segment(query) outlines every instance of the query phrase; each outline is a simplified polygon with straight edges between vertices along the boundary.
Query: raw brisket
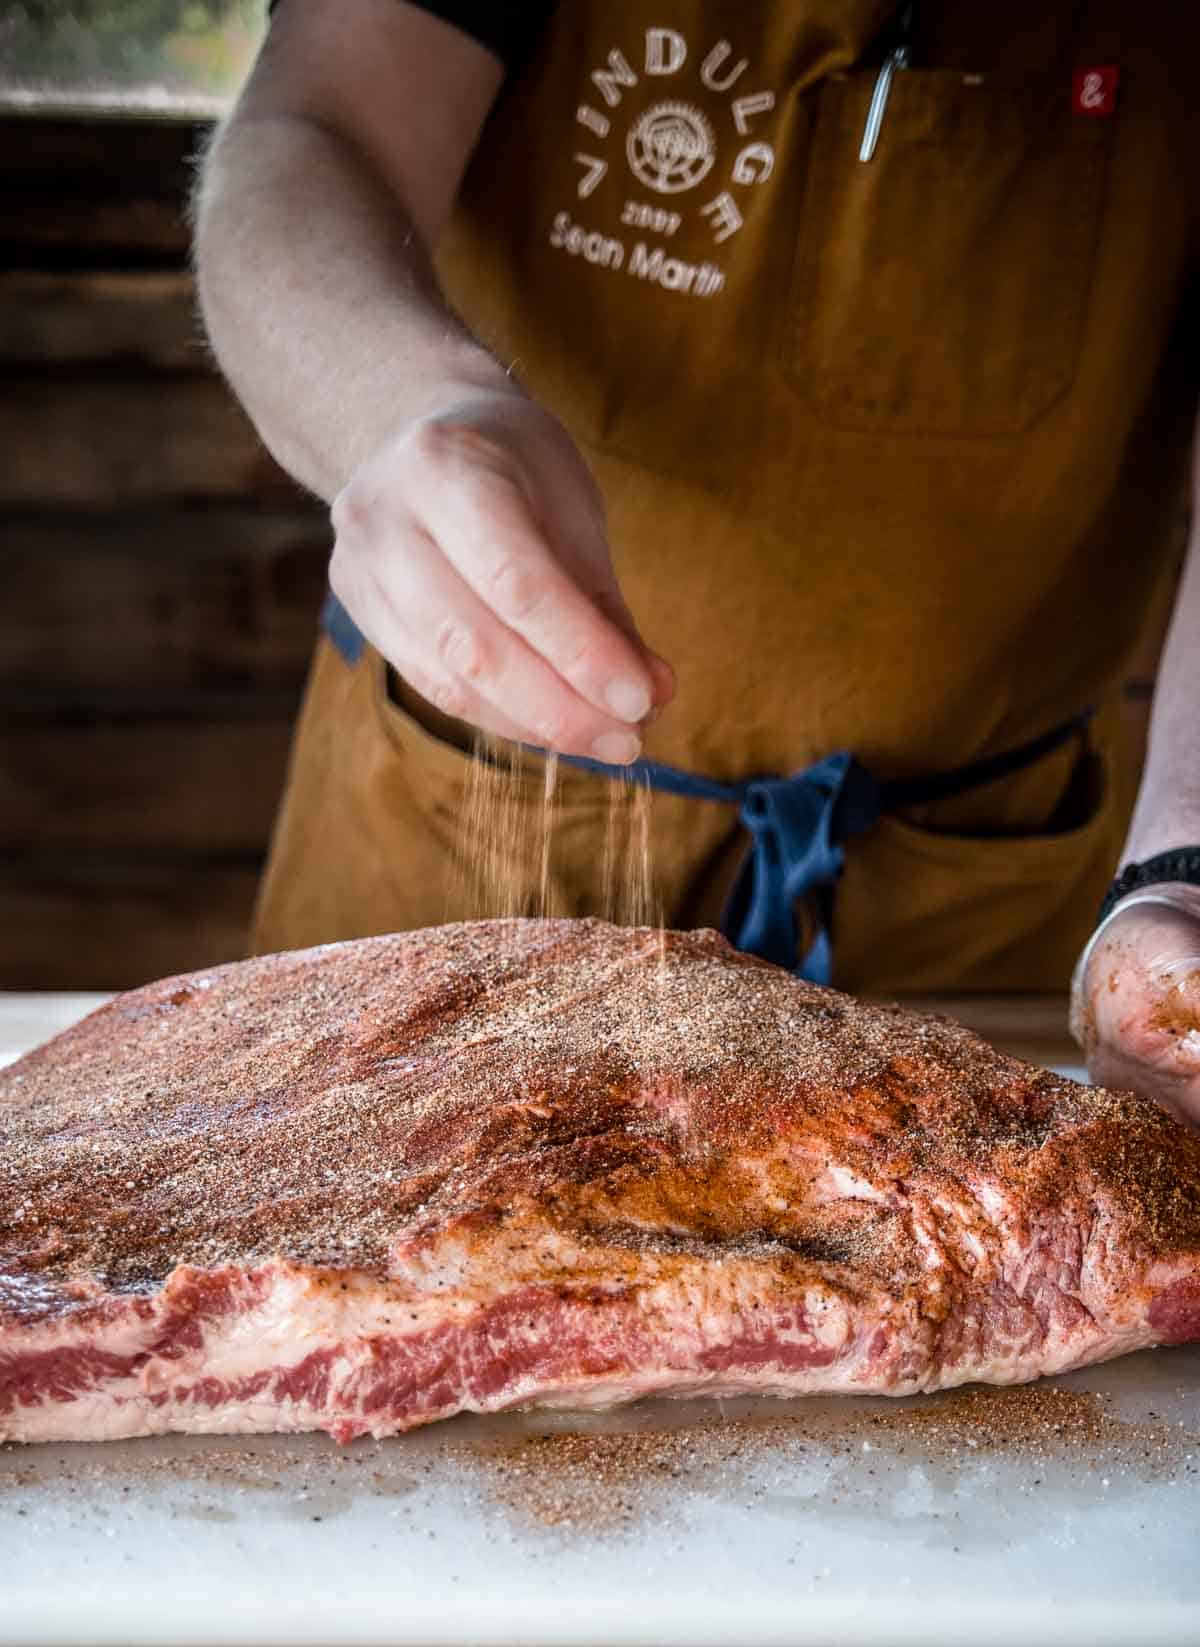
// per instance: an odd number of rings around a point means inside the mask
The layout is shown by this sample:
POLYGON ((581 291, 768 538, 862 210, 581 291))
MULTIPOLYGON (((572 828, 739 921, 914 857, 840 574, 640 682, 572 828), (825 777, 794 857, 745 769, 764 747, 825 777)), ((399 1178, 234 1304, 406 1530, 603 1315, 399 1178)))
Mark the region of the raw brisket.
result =
POLYGON ((602 1405, 652 1393, 920 1392, 971 1380, 1018 1381, 1155 1344, 1200 1338, 1200 1139, 1148 1100, 1074 1084, 998 1054, 969 1032, 944 1020, 860 1004, 735 952, 713 933, 667 934, 572 921, 473 923, 268 957, 131 991, 0 1074, 0 1439, 93 1439, 161 1432, 325 1429, 340 1440, 391 1433, 466 1409, 602 1405))

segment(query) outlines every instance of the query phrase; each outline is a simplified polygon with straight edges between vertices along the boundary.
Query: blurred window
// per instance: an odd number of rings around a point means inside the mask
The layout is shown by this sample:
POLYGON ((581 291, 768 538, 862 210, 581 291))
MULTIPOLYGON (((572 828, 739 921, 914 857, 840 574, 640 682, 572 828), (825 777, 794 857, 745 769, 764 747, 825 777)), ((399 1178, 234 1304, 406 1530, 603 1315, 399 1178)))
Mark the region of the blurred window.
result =
POLYGON ((58 0, 4 0, 0 5, 0 111, 129 113, 187 117, 219 113, 227 106, 251 63, 264 26, 265 0, 58 0))

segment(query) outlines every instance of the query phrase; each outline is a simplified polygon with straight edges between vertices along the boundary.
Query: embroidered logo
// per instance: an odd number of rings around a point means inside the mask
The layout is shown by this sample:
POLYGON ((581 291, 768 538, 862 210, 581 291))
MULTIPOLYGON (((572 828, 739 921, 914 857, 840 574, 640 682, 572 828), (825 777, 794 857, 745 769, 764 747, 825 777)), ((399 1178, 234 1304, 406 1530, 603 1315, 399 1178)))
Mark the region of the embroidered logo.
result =
POLYGON ((715 160, 716 147, 711 124, 699 109, 684 103, 665 102, 652 107, 637 121, 628 134, 627 151, 630 168, 641 183, 660 193, 671 194, 685 191, 697 185, 711 170, 715 160))
POLYGON ((1094 66, 1076 69, 1073 79, 1073 109, 1076 114, 1094 117, 1107 117, 1115 113, 1120 74, 1118 66, 1094 66))
POLYGON ((574 209, 555 212, 549 234, 549 245, 568 256, 682 295, 709 298, 725 288, 725 271, 715 260, 672 255, 670 242, 685 223, 715 249, 739 234, 752 193, 772 175, 776 161, 768 124, 777 101, 773 90, 745 85, 752 64, 722 38, 701 56, 678 30, 657 26, 644 29, 636 55, 615 46, 587 75, 590 84, 576 110, 575 123, 586 134, 575 153, 577 202, 588 202, 602 184, 611 189, 619 176, 639 187, 622 199, 620 224, 646 238, 618 236, 576 220, 574 209), (645 105, 638 91, 658 84, 678 95, 645 105), (631 93, 638 105, 629 110, 631 93))

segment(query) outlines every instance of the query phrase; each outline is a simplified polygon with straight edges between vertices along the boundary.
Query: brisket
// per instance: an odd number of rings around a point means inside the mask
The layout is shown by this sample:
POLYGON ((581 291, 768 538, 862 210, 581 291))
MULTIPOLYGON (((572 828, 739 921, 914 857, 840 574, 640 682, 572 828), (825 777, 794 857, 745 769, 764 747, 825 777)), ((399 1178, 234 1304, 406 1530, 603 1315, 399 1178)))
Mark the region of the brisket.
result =
POLYGON ((0 1440, 94 1439, 155 1433, 325 1429, 340 1440, 388 1434, 455 1413, 527 1405, 594 1407, 649 1394, 913 1393, 975 1380, 1016 1382, 1152 1345, 1200 1338, 1200 1138, 1146 1099, 1078 1085, 1002 1055, 951 1021, 856 1002, 736 952, 715 934, 622 929, 591 921, 502 921, 459 925, 256 959, 130 991, 0 1074, 0 1440))

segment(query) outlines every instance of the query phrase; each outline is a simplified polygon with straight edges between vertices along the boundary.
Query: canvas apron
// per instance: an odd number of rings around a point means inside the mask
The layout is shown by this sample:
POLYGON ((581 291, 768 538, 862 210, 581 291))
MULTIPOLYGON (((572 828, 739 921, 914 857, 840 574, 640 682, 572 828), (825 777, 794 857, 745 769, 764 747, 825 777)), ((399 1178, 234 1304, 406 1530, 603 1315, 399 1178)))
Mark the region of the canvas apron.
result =
MULTIPOLYGON (((1006 777, 887 814, 847 844, 831 920, 835 981, 852 989, 1062 988, 1117 855, 1130 797, 1121 792, 1115 690, 1171 564, 1195 385, 1180 333, 1196 227, 1196 103, 1169 71, 1200 39, 1185 7, 1056 4, 920 6, 912 65, 894 72, 871 159, 860 160, 863 132, 893 38, 891 5, 832 1, 753 6, 664 0, 653 8, 563 5, 534 60, 510 83, 485 132, 439 258, 446 289, 474 328, 569 425, 602 483, 619 580, 648 640, 677 666, 679 698, 648 735, 649 757, 721 784, 800 771, 845 750, 885 782, 953 771, 1019 746, 1099 705, 1086 728, 1006 777), (1081 73, 1119 70, 1107 111, 1080 102, 1081 73)), ((565 914, 597 910, 600 845, 615 799, 604 774, 564 770, 548 869, 541 853, 542 764, 523 755, 517 774, 478 771, 464 730, 430 711, 367 647, 353 664, 327 639, 319 647, 259 910, 255 947, 282 947, 481 914, 461 873, 466 794, 493 782, 526 809, 530 830, 506 869, 515 907, 536 907, 543 883, 565 914)), ((650 821, 654 861, 668 921, 717 923, 748 845, 735 803, 656 793, 650 821)))

